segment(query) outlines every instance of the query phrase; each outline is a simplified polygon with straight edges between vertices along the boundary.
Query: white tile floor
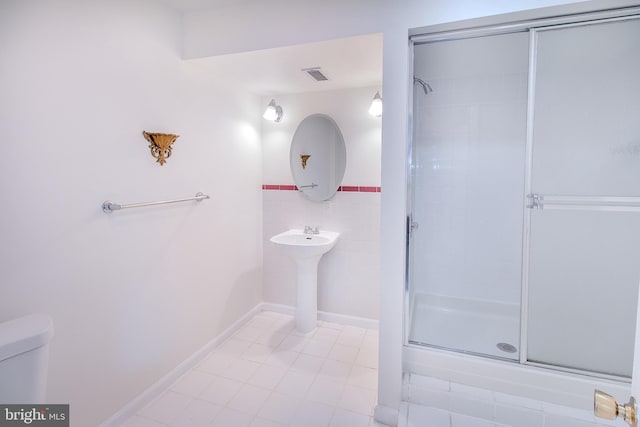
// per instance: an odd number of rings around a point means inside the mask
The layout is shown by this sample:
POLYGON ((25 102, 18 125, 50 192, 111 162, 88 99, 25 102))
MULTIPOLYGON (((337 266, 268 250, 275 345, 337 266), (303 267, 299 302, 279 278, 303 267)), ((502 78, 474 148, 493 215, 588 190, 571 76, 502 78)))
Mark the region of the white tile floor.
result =
POLYGON ((293 316, 267 311, 258 314, 158 397, 125 423, 125 427, 152 427, 165 426, 188 427, 275 427, 282 426, 367 427, 377 425, 372 419, 377 393, 377 362, 378 336, 377 331, 319 321, 319 327, 309 336, 300 336, 295 332, 293 316))

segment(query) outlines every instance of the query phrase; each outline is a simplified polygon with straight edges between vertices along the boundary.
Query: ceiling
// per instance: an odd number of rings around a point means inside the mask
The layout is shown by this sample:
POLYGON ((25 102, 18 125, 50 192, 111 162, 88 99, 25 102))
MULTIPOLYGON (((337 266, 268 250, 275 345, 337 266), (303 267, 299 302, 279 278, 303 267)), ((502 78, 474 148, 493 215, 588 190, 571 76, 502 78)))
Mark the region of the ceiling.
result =
POLYGON ((165 4, 180 12, 190 12, 200 10, 208 9, 242 3, 243 3, 249 0, 159 0, 160 2, 165 4))
MULTIPOLYGON (((260 95, 269 95, 323 91, 360 87, 382 86, 382 34, 372 34, 315 43, 189 60, 189 62, 201 67, 214 78, 260 95), (301 69, 318 67, 328 77, 328 81, 317 82, 301 69)), ((221 3, 240 2, 245 0, 166 0, 178 3, 221 3)))

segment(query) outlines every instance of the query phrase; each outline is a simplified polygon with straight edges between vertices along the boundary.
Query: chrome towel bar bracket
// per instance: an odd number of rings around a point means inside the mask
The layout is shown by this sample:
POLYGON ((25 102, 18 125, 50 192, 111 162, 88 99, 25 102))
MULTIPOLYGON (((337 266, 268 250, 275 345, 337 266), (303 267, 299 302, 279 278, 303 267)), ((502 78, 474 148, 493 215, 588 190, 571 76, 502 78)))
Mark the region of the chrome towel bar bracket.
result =
POLYGON ((192 201, 200 201, 211 198, 207 195, 199 192, 193 197, 170 200, 152 202, 148 202, 127 204, 120 204, 107 200, 102 204, 102 208, 103 212, 108 213, 118 210, 141 207, 174 203, 192 201))

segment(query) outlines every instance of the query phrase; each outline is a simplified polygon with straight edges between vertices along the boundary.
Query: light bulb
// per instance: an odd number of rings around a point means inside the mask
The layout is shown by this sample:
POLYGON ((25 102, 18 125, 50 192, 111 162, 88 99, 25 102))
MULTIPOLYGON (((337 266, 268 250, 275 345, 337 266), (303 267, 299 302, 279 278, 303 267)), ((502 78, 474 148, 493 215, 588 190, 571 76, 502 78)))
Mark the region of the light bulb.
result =
POLYGON ((266 109, 263 115, 263 118, 270 121, 275 121, 277 118, 277 114, 275 106, 269 105, 266 109))
POLYGON ((382 99, 379 93, 380 92, 377 92, 372 102, 368 112, 373 116, 377 117, 381 117, 382 113, 382 99))
POLYGON ((281 121, 283 115, 283 111, 281 107, 276 105, 275 99, 272 99, 268 105, 262 117, 267 120, 273 121, 277 123, 281 121))

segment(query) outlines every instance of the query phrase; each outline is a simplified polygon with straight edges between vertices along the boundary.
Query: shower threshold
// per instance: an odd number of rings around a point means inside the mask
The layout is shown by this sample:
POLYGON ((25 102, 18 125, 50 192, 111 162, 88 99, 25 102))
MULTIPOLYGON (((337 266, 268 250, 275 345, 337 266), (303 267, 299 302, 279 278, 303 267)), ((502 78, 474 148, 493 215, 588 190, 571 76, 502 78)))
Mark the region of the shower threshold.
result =
POLYGON ((519 360, 519 338, 520 320, 519 305, 495 302, 447 297, 418 293, 415 297, 409 340, 412 344, 426 345, 438 348, 498 358, 513 360, 519 360))

